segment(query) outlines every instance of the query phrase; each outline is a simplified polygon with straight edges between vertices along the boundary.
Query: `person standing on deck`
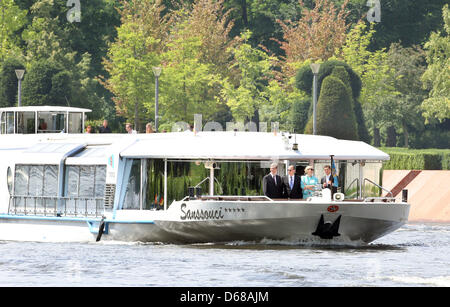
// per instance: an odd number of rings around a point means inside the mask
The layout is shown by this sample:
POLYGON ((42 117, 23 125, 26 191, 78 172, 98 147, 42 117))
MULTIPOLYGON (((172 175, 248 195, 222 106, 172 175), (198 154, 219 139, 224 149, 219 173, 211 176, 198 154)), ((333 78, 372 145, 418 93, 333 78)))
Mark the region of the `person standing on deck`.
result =
POLYGON ((270 198, 282 198, 283 196, 284 184, 282 178, 278 175, 277 174, 277 165, 276 163, 272 163, 270 167, 270 173, 263 177, 263 189, 264 195, 270 198))
POLYGON ((329 188, 333 194, 337 193, 337 189, 338 185, 337 176, 333 176, 330 165, 325 165, 324 168, 325 176, 321 178, 322 189, 323 188, 329 188))
POLYGON ((128 134, 135 134, 137 133, 136 130, 133 130, 132 125, 130 123, 126 123, 125 128, 128 134))
POLYGON ((112 133, 111 129, 108 125, 108 121, 106 120, 104 120, 102 125, 99 129, 99 133, 112 133))
POLYGON ((313 175, 314 169, 312 166, 307 166, 305 169, 305 176, 301 176, 301 186, 303 190, 303 197, 306 198, 311 197, 315 188, 319 182, 319 180, 313 175))
POLYGON ((283 177, 284 189, 284 197, 292 199, 301 199, 303 196, 301 185, 301 179, 298 175, 294 174, 296 173, 295 166, 291 164, 288 168, 288 175, 283 177))

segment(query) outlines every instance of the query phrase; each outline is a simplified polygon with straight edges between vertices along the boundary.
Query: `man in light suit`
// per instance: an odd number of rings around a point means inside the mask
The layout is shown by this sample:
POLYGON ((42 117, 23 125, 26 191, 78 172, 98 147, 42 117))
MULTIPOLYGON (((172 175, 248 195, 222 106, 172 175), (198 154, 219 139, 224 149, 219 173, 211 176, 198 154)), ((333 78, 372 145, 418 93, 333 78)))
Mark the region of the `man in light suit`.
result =
POLYGON ((292 199, 300 199, 304 196, 303 195, 301 187, 301 179, 298 175, 294 174, 296 173, 295 166, 291 164, 288 168, 288 175, 283 177, 284 189, 284 197, 292 199))
POLYGON ((265 195, 270 198, 282 198, 283 196, 284 184, 282 178, 278 175, 277 174, 277 165, 276 163, 272 163, 270 167, 270 173, 263 177, 263 189, 264 195, 265 195))

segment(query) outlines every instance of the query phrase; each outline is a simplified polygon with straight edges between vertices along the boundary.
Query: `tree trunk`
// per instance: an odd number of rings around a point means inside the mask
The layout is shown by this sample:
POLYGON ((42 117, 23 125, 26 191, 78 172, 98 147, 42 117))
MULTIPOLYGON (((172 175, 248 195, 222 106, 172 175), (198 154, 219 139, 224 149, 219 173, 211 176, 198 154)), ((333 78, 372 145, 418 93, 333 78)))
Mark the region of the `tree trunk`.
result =
POLYGON ((249 120, 254 123, 255 123, 255 124, 258 130, 259 128, 259 124, 260 122, 259 117, 259 113, 258 109, 256 109, 255 108, 254 113, 253 117, 249 120))
POLYGON ((373 135, 374 143, 373 143, 375 147, 380 147, 381 145, 381 141, 380 132, 379 128, 374 127, 373 130, 373 135))
POLYGON ((135 102, 134 109, 134 130, 138 131, 138 127, 139 123, 138 116, 139 115, 138 110, 138 102, 135 102))
POLYGON ((396 130, 394 126, 391 126, 387 128, 387 132, 386 145, 388 147, 396 147, 396 130))
POLYGON ((404 147, 407 148, 409 147, 409 135, 406 124, 405 122, 402 122, 403 127, 404 141, 405 142, 404 147))
POLYGON ((241 0, 241 2, 242 18, 243 24, 245 29, 248 29, 248 22, 247 5, 246 0, 241 0))

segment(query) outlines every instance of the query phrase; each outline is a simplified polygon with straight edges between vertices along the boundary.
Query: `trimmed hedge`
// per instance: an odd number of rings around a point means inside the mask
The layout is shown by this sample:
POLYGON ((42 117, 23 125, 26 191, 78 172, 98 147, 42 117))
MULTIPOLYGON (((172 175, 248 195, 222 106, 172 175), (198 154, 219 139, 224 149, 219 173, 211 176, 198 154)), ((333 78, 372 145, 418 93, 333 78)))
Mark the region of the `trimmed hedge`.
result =
MULTIPOLYGON (((319 98, 317 105, 317 134, 330 136, 341 139, 352 140, 358 140, 356 117, 353 108, 350 90, 341 80, 332 75, 328 75, 324 80, 322 84, 322 93, 319 98)), ((312 134, 313 130, 312 117, 311 117, 305 128, 305 133, 312 134)))
POLYGON ((450 149, 420 149, 420 150, 400 148, 385 147, 379 149, 390 155, 390 160, 383 163, 383 169, 388 170, 450 170, 450 149))

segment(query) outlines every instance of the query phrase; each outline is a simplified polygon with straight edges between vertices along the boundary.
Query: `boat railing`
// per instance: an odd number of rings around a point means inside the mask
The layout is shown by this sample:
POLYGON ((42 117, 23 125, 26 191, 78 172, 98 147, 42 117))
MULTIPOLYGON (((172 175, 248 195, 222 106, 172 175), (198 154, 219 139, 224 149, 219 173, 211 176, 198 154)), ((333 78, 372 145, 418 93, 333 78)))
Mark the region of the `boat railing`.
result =
MULTIPOLYGON (((371 180, 367 178, 364 178, 363 182, 363 186, 365 186, 366 182, 366 181, 384 191, 388 193, 386 194, 389 195, 390 193, 390 197, 379 197, 380 199, 385 198, 393 198, 393 193, 389 190, 385 188, 371 180)), ((363 190, 363 198, 365 198, 365 190, 363 190)))
POLYGON ((359 197, 359 178, 355 178, 347 187, 345 190, 345 194, 347 198, 354 198, 358 199, 359 197), (356 181, 356 192, 352 192, 354 193, 348 195, 346 194, 350 189, 350 188, 356 181), (354 197, 355 196, 357 197, 354 197))
POLYGON ((105 198, 101 197, 68 197, 46 196, 12 195, 10 197, 8 213, 12 215, 23 215, 69 217, 100 217, 105 215, 105 198))
POLYGON ((274 200, 264 195, 250 196, 228 195, 212 195, 214 196, 207 195, 203 195, 201 196, 193 197, 187 196, 182 199, 182 201, 185 201, 191 199, 196 200, 200 200, 207 201, 205 200, 225 201, 272 201, 274 200))
POLYGON ((363 199, 365 200, 363 201, 368 202, 375 202, 379 201, 384 202, 395 202, 396 199, 393 197, 367 197, 363 199))

